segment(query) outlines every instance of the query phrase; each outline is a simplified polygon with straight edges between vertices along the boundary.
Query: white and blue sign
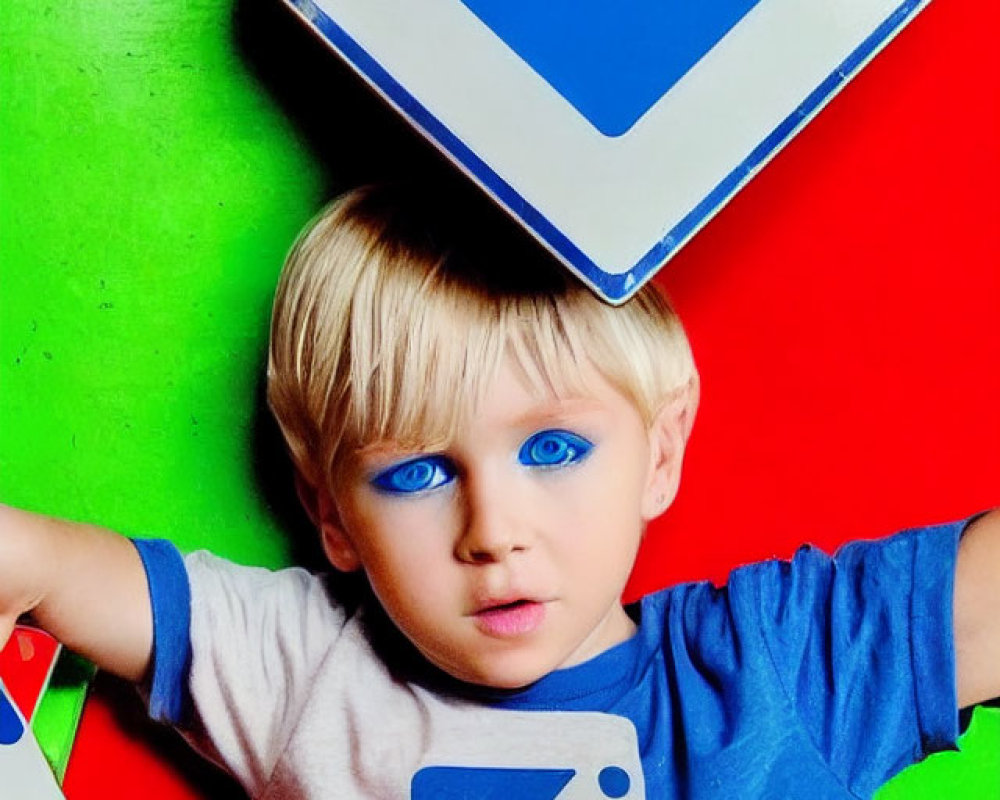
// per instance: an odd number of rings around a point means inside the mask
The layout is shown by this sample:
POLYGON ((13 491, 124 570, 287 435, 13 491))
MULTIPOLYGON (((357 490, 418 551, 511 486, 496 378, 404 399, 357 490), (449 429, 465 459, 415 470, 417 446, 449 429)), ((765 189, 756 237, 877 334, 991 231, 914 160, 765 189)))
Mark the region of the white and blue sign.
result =
POLYGON ((840 0, 834 4, 798 0, 718 0, 709 4, 651 0, 610 3, 593 0, 420 0, 285 0, 378 91, 583 280, 610 302, 623 302, 715 214, 928 0, 840 0))

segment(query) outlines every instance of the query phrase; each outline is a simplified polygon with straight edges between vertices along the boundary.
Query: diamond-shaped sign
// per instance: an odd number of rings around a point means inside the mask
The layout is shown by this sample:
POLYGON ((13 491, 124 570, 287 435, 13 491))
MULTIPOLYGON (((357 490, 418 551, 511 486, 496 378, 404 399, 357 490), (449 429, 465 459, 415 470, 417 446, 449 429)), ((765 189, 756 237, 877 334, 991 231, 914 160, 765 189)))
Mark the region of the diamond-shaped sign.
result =
POLYGON ((623 302, 685 244, 928 0, 839 0, 833 3, 792 0, 721 0, 711 3, 683 3, 678 0, 632 0, 624 4, 591 0, 420 0, 286 0, 349 64, 585 282, 610 302, 623 302))

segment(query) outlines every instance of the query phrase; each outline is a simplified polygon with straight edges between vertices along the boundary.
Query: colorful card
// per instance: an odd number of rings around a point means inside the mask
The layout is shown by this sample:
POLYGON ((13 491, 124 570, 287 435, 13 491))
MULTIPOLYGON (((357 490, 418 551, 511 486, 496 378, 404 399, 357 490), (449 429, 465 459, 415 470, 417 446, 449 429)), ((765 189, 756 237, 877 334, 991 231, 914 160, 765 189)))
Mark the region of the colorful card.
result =
POLYGON ((55 639, 44 631, 30 626, 17 625, 7 645, 0 651, 0 677, 5 683, 11 700, 29 722, 32 734, 58 780, 62 781, 74 743, 88 688, 94 673, 94 666, 77 655, 61 647, 55 639))
POLYGON ((11 699, 4 684, 0 680, 0 768, 3 796, 11 798, 30 798, 34 800, 63 800, 64 796, 57 785, 55 778, 36 741, 27 722, 21 712, 11 699))

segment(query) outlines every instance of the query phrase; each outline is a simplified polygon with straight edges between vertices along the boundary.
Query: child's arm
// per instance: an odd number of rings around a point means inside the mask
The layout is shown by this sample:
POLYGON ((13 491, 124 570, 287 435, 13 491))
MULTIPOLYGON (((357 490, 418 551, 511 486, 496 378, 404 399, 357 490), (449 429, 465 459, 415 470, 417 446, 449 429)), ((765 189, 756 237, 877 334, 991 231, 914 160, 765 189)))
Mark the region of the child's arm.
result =
POLYGON ((127 539, 100 528, 43 517, 0 505, 0 647, 6 642, 19 615, 30 612, 37 623, 70 648, 94 662, 99 667, 135 682, 143 679, 150 660, 152 640, 152 618, 145 571, 134 545, 127 539))
POLYGON ((954 608, 958 706, 964 707, 1000 696, 1000 511, 994 511, 975 521, 964 534, 960 543, 957 563, 954 608))

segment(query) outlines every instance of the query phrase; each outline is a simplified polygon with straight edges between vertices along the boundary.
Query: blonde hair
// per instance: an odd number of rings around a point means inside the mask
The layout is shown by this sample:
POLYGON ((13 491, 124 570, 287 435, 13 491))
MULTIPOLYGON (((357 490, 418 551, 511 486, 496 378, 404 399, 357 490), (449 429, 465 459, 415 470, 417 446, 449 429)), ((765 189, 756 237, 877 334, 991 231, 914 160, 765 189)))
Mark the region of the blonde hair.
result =
POLYGON ((444 448, 506 357, 511 357, 531 386, 547 391, 585 391, 580 368, 589 363, 630 400, 648 423, 666 400, 698 379, 681 322, 655 288, 647 286, 621 308, 607 306, 530 242, 503 230, 495 237, 456 213, 434 215, 427 202, 397 189, 367 187, 350 192, 332 203, 304 230, 288 256, 276 294, 272 318, 268 373, 268 400, 282 430, 297 469, 312 486, 332 491, 341 472, 357 449, 382 441, 429 449, 444 448))

